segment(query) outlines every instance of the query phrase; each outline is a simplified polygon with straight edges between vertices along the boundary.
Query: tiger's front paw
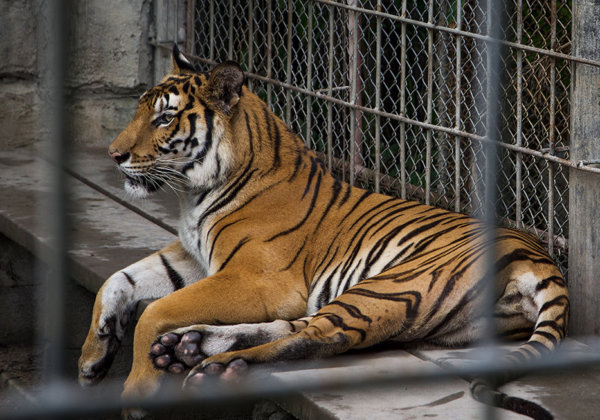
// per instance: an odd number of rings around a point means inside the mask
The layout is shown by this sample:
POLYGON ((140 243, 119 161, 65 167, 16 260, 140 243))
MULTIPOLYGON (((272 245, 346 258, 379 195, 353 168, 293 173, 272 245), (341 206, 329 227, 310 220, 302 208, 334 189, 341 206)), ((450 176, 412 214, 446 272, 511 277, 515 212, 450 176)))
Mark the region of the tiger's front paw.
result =
POLYGON ((129 310, 118 316, 114 315, 100 321, 99 325, 92 324, 87 337, 82 347, 82 352, 78 362, 79 370, 79 382, 81 386, 86 387, 94 385, 98 383, 106 376, 120 346, 122 336, 127 325, 132 317, 133 311, 129 310))
POLYGON ((237 382, 240 378, 244 376, 248 369, 248 365, 243 359, 237 358, 225 364, 217 363, 202 364, 195 367, 189 373, 184 381, 183 386, 184 389, 193 389, 198 388, 210 381, 217 379, 229 382, 237 382))

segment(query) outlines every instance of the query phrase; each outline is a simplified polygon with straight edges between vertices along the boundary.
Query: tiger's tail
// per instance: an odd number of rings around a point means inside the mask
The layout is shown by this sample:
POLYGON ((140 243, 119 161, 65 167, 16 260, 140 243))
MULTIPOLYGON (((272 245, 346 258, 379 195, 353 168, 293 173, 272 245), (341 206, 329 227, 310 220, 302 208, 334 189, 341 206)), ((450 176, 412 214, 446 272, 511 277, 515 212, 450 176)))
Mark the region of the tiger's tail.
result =
POLYGON ((475 400, 485 404, 508 410, 516 413, 530 417, 537 420, 550 420, 554 419, 553 414, 545 408, 534 402, 517 397, 511 396, 503 392, 496 390, 494 386, 490 382, 476 377, 471 383, 471 392, 475 400))
MULTIPOLYGON (((532 296, 538 307, 538 318, 531 336, 529 340, 502 357, 510 364, 515 364, 516 368, 523 363, 540 358, 554 350, 565 337, 568 323, 569 309, 569 299, 565 282, 561 275, 554 275, 539 281, 532 296)), ((496 389, 497 388, 522 376, 518 369, 512 369, 504 374, 491 379, 474 378, 471 382, 471 392, 475 400, 483 403, 502 408, 539 420, 552 419, 555 418, 549 411, 540 405, 530 401, 508 395, 496 389)))

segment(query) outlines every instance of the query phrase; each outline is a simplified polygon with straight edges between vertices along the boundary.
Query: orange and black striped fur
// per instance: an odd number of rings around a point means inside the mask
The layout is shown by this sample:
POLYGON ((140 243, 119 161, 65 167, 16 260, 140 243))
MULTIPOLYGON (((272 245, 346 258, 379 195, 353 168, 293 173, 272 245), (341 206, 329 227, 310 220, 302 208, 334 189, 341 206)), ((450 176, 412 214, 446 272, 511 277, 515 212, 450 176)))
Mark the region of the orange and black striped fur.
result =
POLYGON ((80 358, 80 383, 95 384, 107 371, 136 303, 141 299, 157 298, 144 312, 135 329, 133 366, 124 388, 126 398, 154 393, 163 372, 179 373, 190 370, 185 384, 193 384, 223 366, 225 378, 247 363, 330 356, 351 349, 363 348, 388 340, 421 341, 454 347, 472 342, 483 334, 479 310, 486 270, 496 271, 496 319, 500 335, 530 339, 509 356, 516 359, 529 359, 554 348, 565 337, 569 305, 567 289, 561 273, 540 244, 527 233, 498 227, 494 244, 497 253, 495 267, 482 264, 487 247, 483 223, 468 216, 359 189, 341 181, 331 175, 313 152, 243 84, 243 72, 231 61, 218 66, 209 74, 198 74, 178 50, 174 50, 174 72, 142 96, 134 120, 111 144, 109 152, 126 176, 126 190, 142 197, 159 188, 171 187, 177 193, 182 207, 178 242, 113 274, 99 291, 94 308, 93 321, 80 358))

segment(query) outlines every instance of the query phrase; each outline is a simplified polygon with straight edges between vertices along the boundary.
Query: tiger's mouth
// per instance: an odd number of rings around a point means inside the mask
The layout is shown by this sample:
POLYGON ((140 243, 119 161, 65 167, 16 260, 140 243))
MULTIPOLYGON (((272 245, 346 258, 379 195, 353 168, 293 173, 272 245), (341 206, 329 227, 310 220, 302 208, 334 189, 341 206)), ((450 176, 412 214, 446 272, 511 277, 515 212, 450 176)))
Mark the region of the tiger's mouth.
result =
POLYGON ((163 185, 164 181, 160 179, 145 177, 147 176, 133 176, 125 174, 126 178, 125 183, 125 190, 134 196, 141 198, 145 198, 150 194, 156 191, 163 185))

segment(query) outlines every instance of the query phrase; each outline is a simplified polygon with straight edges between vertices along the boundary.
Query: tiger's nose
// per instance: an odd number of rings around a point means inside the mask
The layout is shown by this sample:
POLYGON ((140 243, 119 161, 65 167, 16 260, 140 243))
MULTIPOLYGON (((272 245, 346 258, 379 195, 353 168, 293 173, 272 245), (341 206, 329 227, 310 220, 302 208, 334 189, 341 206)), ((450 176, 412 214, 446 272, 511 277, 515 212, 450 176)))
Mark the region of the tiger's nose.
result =
POLYGON ((109 149, 109 155, 113 161, 114 161, 118 164, 120 164, 125 161, 129 158, 130 154, 131 153, 127 152, 123 154, 117 151, 110 151, 109 149))

